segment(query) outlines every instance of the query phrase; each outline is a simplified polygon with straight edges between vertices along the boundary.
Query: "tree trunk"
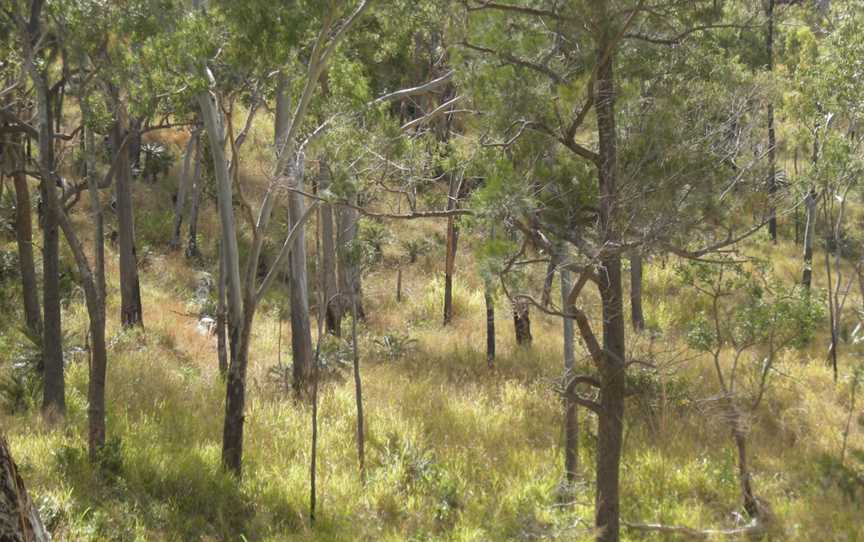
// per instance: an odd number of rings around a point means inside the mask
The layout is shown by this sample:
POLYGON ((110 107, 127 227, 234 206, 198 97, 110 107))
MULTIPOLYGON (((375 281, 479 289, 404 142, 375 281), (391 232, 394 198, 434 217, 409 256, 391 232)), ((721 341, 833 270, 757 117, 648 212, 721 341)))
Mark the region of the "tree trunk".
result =
POLYGON ((201 171, 203 157, 202 152, 202 142, 199 135, 195 148, 193 175, 191 181, 191 194, 187 248, 186 249, 185 256, 190 259, 199 257, 200 253, 197 243, 197 228, 202 184, 201 171))
POLYGON ((229 324, 230 346, 230 364, 227 376, 225 417, 223 429, 223 438, 222 461, 224 467, 239 478, 242 472, 243 438, 244 431, 246 378, 248 362, 249 345, 254 314, 254 307, 247 305, 244 312, 242 321, 233 326, 229 324))
MULTIPOLYGON (((143 325, 143 319, 137 263, 137 257, 135 245, 134 220, 131 187, 131 175, 130 166, 127 155, 121 151, 121 156, 119 160, 115 186, 117 207, 119 256, 120 264, 121 321, 124 327, 143 325)), ((129 129, 126 107, 121 98, 115 96, 115 108, 114 141, 119 145, 129 129)), ((130 144, 130 154, 132 148, 130 144)))
MULTIPOLYGON (((300 229, 289 256, 289 265, 290 271, 289 284, 291 308, 292 349, 293 363, 293 374, 295 391, 299 393, 307 386, 312 367, 314 353, 312 345, 309 312, 307 263, 306 258, 304 226, 298 223, 305 210, 305 203, 302 195, 291 193, 289 197, 288 207, 289 213, 289 227, 293 228, 296 224, 300 229)), ((293 171, 294 186, 302 189, 302 165, 298 164, 293 171)))
POLYGON ((130 169, 130 177, 133 169, 138 174, 141 169, 141 160, 142 138, 141 130, 142 124, 142 119, 137 117, 128 117, 127 121, 129 133, 128 156, 128 162, 130 169))
POLYGON ((746 438, 740 429, 736 428, 733 432, 738 458, 739 483, 740 481, 744 507, 749 516, 754 518, 759 515, 759 508, 753 492, 751 481, 751 476, 748 465, 746 449, 746 438))
POLYGON ((806 218, 806 222, 804 236, 804 266, 802 278, 802 283, 805 288, 809 290, 811 286, 812 276, 813 246, 813 242, 815 230, 816 212, 816 203, 817 203, 815 190, 811 189, 805 198, 806 218))
MULTIPOLYGON (((341 336, 340 324, 338 314, 339 310, 338 287, 336 269, 337 260, 333 219, 333 207, 329 204, 325 203, 320 206, 320 228, 322 239, 321 247, 322 251, 321 259, 323 278, 323 298, 325 305, 325 320, 327 332, 337 336, 341 336)), ((325 193, 329 190, 331 182, 329 167, 323 158, 320 162, 318 186, 320 192, 325 193)))
MULTIPOLYGON (((599 529, 598 540, 605 542, 618 542, 620 533, 619 472, 622 448, 625 389, 625 322, 622 297, 621 259, 617 252, 601 257, 600 291, 603 327, 603 361, 600 373, 600 410, 598 416, 597 470, 595 513, 595 525, 599 529)), ((615 94, 613 68, 615 31, 610 24, 605 0, 597 0, 599 25, 596 53, 596 66, 595 107, 597 123, 599 155, 598 173, 599 189, 599 231, 603 237, 604 245, 617 245, 620 241, 616 217, 618 213, 617 172, 617 138, 615 122, 615 94)))
POLYGON ((85 296, 90 324, 91 344, 91 359, 88 389, 88 420, 89 424, 88 441, 91 460, 96 460, 98 451, 106 444, 106 420, 105 387, 107 371, 106 322, 106 306, 105 297, 106 287, 104 259, 104 223, 98 183, 96 175, 96 154, 94 133, 86 124, 92 116, 86 98, 81 100, 82 118, 85 124, 85 146, 88 188, 94 233, 94 264, 91 272, 83 248, 75 236, 64 214, 62 217, 67 240, 72 248, 81 274, 84 278, 85 296))
MULTIPOLYGON (((305 211, 304 196, 295 192, 288 192, 288 217, 289 229, 298 226, 298 233, 291 247, 289 258, 289 290, 290 294, 293 370, 293 384, 296 394, 306 390, 311 376, 314 355, 311 337, 311 329, 309 313, 308 280, 304 225, 299 222, 305 211)), ((290 119, 290 99, 288 81, 280 71, 276 92, 276 111, 274 139, 278 154, 289 152, 287 139, 290 119)), ((279 160, 287 165, 286 170, 277 173, 286 176, 291 188, 302 190, 304 171, 303 158, 299 155, 293 154, 279 160)))
POLYGON ((365 468, 365 422, 363 406, 362 384, 359 361, 359 352, 357 338, 357 322, 358 316, 356 298, 353 294, 351 299, 352 315, 352 337, 353 367, 355 390, 355 398, 357 418, 357 447, 360 477, 361 482, 365 484, 366 475, 365 468))
POLYGON ((22 283, 22 292, 24 304, 25 320, 28 331, 33 337, 40 337, 42 330, 42 324, 38 294, 37 281, 33 250, 31 203, 28 184, 24 172, 24 154, 20 139, 16 137, 9 137, 5 142, 3 148, 7 158, 7 171, 11 171, 16 195, 16 216, 15 229, 22 283))
POLYGON ((179 248, 180 242, 181 229, 187 189, 190 183, 190 169, 193 153, 197 154, 195 148, 197 144, 198 132, 196 128, 192 133, 188 142, 184 156, 183 168, 179 183, 175 204, 175 208, 172 239, 170 243, 171 248, 175 250, 179 248))
POLYGON ((496 342, 495 329, 495 322, 494 299, 490 281, 486 280, 484 284, 484 297, 486 313, 486 354, 487 364, 489 368, 494 368, 496 342))
POLYGON ((49 422, 55 421, 65 415, 65 388, 63 355, 62 351, 61 306, 59 278, 59 243, 58 216, 60 211, 57 192, 53 141, 54 137, 50 95, 44 75, 31 65, 29 69, 36 93, 39 136, 39 163, 41 176, 40 189, 44 207, 43 218, 43 333, 42 343, 44 369, 43 414, 49 422))
MULTIPOLYGON (((227 328, 226 295, 227 279, 226 266, 223 252, 220 243, 219 256, 219 274, 217 310, 216 319, 218 368, 221 376, 224 378, 227 374, 228 370, 228 349, 226 332, 227 328)), ((280 315, 280 339, 281 337, 281 313, 280 315)), ((281 354, 281 344, 280 346, 280 356, 281 354)))
POLYGON ((237 476, 241 476, 246 377, 250 333, 254 312, 254 299, 250 294, 243 298, 239 266, 239 255, 236 226, 233 208, 233 190, 224 150, 224 130, 220 112, 209 92, 203 91, 197 96, 203 122, 208 136, 217 184, 220 221, 220 251, 224 260, 225 281, 227 286, 227 298, 230 362, 226 386, 226 408, 223 432, 222 463, 225 468, 237 476))
MULTIPOLYGON (((443 325, 447 325, 452 321, 453 313, 452 296, 453 276, 455 269, 455 260, 459 233, 457 221, 457 217, 449 215, 447 223, 447 233, 446 246, 445 269, 444 302, 443 325)), ((458 205, 458 200, 461 194, 462 178, 451 173, 450 180, 447 209, 452 210, 456 209, 458 205)))
POLYGON ((39 516, 38 510, 30 498, 10 452, 8 445, 4 437, 0 436, 0 540, 11 542, 50 542, 51 539, 39 516))
POLYGON ((631 317, 633 329, 638 332, 644 330, 645 325, 642 304, 642 280, 643 276, 642 263, 642 257, 641 253, 635 252, 631 255, 630 264, 631 262, 630 275, 631 282, 630 285, 631 317))
MULTIPOLYGON (((768 181, 769 203, 769 221, 768 225, 770 238, 776 245, 777 239, 777 225, 776 210, 773 199, 777 190, 776 181, 776 139, 774 121, 774 110, 773 103, 769 103, 767 110, 768 136, 768 153, 769 177, 768 181)), ((766 13, 768 27, 766 40, 768 61, 768 71, 772 73, 774 62, 773 58, 774 50, 774 8, 775 0, 767 0, 766 13)))
MULTIPOLYGON (((351 301, 352 295, 356 301, 358 318, 362 320, 365 317, 362 304, 361 279, 354 246, 357 235, 359 214, 357 210, 340 204, 336 209, 336 237, 338 266, 337 270, 340 298, 340 317, 352 309, 351 301)), ((356 204, 356 193, 351 198, 351 203, 356 204)))
POLYGON ((534 341, 531 333, 530 314, 530 308, 527 302, 522 300, 513 300, 513 316, 516 341, 518 345, 529 345, 534 341))
MULTIPOLYGON (((567 482, 572 484, 576 479, 579 466, 578 443, 579 430, 577 404, 570 399, 565 398, 565 420, 564 425, 565 447, 565 478, 567 482)), ((563 339, 564 367, 565 375, 571 373, 575 367, 574 332, 573 322, 571 318, 563 317, 563 339)), ((562 267, 560 271, 562 306, 566 312, 568 294, 572 286, 571 282, 570 271, 562 267)))

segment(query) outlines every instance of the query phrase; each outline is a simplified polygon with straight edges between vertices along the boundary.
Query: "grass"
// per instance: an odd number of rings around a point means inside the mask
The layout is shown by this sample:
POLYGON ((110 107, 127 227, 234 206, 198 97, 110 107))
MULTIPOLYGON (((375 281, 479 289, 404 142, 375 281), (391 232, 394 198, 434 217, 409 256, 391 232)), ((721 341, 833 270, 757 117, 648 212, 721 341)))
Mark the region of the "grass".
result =
MULTIPOLYGON (((139 213, 141 244, 150 247, 142 266, 145 331, 122 331, 119 327, 116 255, 109 250, 109 316, 108 431, 111 442, 99 464, 90 464, 86 452, 86 357, 75 356, 67 371, 69 410, 64 428, 48 431, 33 405, 27 412, 0 417, 25 481, 58 540, 590 540, 593 509, 593 467, 597 422, 581 411, 580 480, 572 492, 561 491, 563 410, 553 387, 562 363, 560 320, 532 313, 534 347, 515 346, 511 321, 502 299, 497 303, 498 355, 495 371, 486 369, 483 297, 467 235, 462 237, 454 293, 455 318, 451 327, 441 328, 443 284, 435 246, 415 264, 403 266, 403 303, 395 302, 395 250, 385 247, 385 264, 371 270, 363 287, 369 321, 360 328, 366 416, 368 483, 360 484, 356 458, 353 384, 349 372, 327 382, 321 390, 318 510, 314 524, 309 518, 310 405, 295 402, 268 380, 268 369, 277 363, 278 311, 263 308, 256 317, 249 377, 244 472, 241 483, 222 472, 219 466, 224 390, 216 365, 215 338, 200 335, 188 310, 199 272, 212 269, 212 243, 202 242, 205 259, 198 269, 165 248, 164 217, 153 212, 167 196, 161 187, 136 186, 141 192, 139 213), (396 360, 377 347, 374 339, 395 331, 417 340, 396 360)), ((732 525, 740 510, 735 459, 728 429, 706 400, 718 392, 708 360, 688 356, 657 374, 633 370, 633 382, 642 391, 628 401, 622 474, 622 516, 629 520, 713 528, 732 525)), ((859 354, 858 346, 842 345, 840 381, 836 386, 824 362, 824 335, 810 349, 783 354, 767 398, 752 420, 750 434, 754 487, 779 519, 775 540, 864 540, 862 494, 847 494, 828 458, 838 457, 848 406, 848 375, 859 354)), ((650 326, 665 331, 656 344, 633 338, 633 351, 680 351, 679 327, 693 314, 693 298, 676 287, 671 266, 655 261, 646 264, 645 310, 650 326)), ((749 249, 775 258, 777 276, 793 281, 799 267, 798 249, 787 242, 773 248, 757 241, 749 249)), ((87 319, 79 301, 66 306, 67 347, 84 343, 87 319)), ((0 371, 7 371, 14 344, 14 313, 4 313, 0 334, 0 371)), ((202 210, 202 239, 212 239, 215 211, 202 210)), ((862 425, 854 424, 849 446, 864 449, 862 425)), ((430 239, 437 225, 426 222, 411 233, 430 239)), ((286 323, 282 359, 291 358, 286 323)), ((628 540, 650 540, 650 536, 624 531, 628 540)), ((0 285, 7 294, 18 286, 12 281, 0 285)), ((816 269, 816 288, 822 287, 822 271, 816 269)), ((2 250, 12 250, 15 243, 3 241, 2 250)))

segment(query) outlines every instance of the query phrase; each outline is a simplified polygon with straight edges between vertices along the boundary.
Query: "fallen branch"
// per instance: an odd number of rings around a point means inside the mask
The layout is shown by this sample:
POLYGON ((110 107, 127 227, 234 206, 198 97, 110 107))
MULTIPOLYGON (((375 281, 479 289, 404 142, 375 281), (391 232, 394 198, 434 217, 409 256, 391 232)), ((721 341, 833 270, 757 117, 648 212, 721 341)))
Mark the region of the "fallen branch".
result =
POLYGON ((621 524, 628 529, 645 532, 656 532, 670 534, 676 534, 685 537, 697 540, 706 540, 712 537, 720 536, 729 537, 740 537, 763 533, 765 530, 765 526, 755 518, 752 522, 743 527, 735 528, 726 530, 720 529, 711 529, 701 530, 683 526, 666 525, 654 523, 633 523, 622 521, 621 524))

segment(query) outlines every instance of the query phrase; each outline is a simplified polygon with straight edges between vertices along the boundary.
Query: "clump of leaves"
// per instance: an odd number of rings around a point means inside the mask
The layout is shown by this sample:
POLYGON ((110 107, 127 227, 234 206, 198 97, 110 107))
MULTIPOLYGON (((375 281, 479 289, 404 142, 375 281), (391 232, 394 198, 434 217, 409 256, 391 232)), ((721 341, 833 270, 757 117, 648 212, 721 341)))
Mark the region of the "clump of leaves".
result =
POLYGON ((408 258, 408 262, 412 264, 417 262, 418 257, 428 252, 431 248, 428 241, 421 239, 409 239, 401 242, 401 247, 408 258))
POLYGON ((383 246, 389 242, 390 238, 390 233, 386 226, 381 222, 373 220, 361 219, 359 223, 358 242, 361 257, 364 264, 369 265, 373 265, 379 263, 383 260, 383 246))
POLYGON ((417 339, 413 338, 406 334, 396 332, 394 333, 386 334, 374 340, 374 342, 380 349, 383 356, 391 360, 397 360, 402 358, 409 353, 414 350, 418 342, 417 339))
POLYGON ((32 406, 37 404, 42 384, 40 369, 42 361, 41 336, 31 334, 25 330, 20 331, 21 340, 17 342, 14 351, 10 356, 10 363, 0 373, 0 409, 9 414, 15 414, 27 411, 32 406))
POLYGON ((168 148, 158 143, 149 143, 142 146, 141 150, 144 157, 144 163, 140 173, 143 179, 155 183, 158 177, 165 175, 170 170, 175 158, 168 148))

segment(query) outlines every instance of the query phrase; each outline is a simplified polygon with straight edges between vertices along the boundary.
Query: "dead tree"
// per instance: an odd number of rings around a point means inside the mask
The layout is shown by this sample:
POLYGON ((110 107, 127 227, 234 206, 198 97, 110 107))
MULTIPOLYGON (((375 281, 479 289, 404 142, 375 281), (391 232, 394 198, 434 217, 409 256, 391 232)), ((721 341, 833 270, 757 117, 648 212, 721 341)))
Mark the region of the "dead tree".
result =
POLYGON ((0 540, 11 542, 50 542, 51 539, 39 515, 38 510, 32 501, 27 491, 10 452, 8 445, 4 437, 0 436, 0 540))

